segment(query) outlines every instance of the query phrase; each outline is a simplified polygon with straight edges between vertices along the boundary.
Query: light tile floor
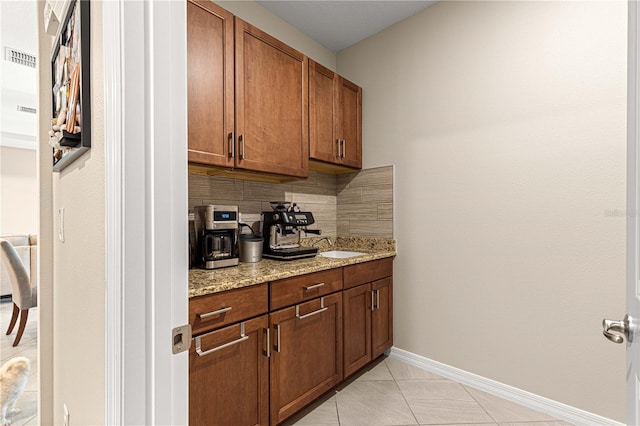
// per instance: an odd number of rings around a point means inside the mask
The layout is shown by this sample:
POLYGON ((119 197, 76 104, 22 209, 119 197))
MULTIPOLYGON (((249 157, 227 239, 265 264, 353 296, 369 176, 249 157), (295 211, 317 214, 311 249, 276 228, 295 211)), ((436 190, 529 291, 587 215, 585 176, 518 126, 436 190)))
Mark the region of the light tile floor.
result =
POLYGON ((25 330, 20 342, 16 348, 12 346, 14 340, 17 332, 18 324, 16 324, 12 334, 7 336, 5 333, 8 327, 11 316, 13 304, 10 300, 3 299, 0 303, 0 365, 2 365, 10 359, 14 357, 20 356, 28 358, 30 362, 30 374, 24 392, 15 404, 15 408, 22 410, 21 412, 8 419, 12 421, 12 426, 35 425, 39 424, 37 409, 38 391, 38 376, 37 337, 38 309, 34 308, 30 309, 25 330))
POLYGON ((345 383, 305 410, 287 421, 286 426, 309 426, 388 426, 429 425, 540 426, 566 426, 570 424, 553 418, 547 415, 450 380, 392 358, 381 359, 381 360, 345 383))

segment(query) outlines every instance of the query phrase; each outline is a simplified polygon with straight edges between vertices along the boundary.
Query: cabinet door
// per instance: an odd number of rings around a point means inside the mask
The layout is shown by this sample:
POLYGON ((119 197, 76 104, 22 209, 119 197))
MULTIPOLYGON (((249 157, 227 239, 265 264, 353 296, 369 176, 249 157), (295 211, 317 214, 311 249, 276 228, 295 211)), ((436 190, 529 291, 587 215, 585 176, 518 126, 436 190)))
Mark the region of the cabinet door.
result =
POLYGON ((292 415, 341 381, 343 376, 342 341, 342 293, 338 292, 330 295, 271 313, 270 320, 273 345, 270 374, 271 424, 275 425, 292 415))
POLYGON ((348 376, 368 363, 371 359, 371 315, 373 304, 371 286, 370 284, 366 284, 343 291, 344 317, 344 325, 343 329, 344 343, 344 376, 348 376))
POLYGON ((268 328, 268 315, 260 317, 244 322, 244 339, 241 335, 239 323, 201 336, 201 350, 206 352, 232 342, 237 342, 221 349, 201 356, 197 354, 194 343, 190 350, 189 377, 189 425, 269 425, 268 407, 268 360, 266 351, 268 347, 266 335, 268 328))
POLYGON ((356 168, 362 168, 362 88, 345 79, 340 77, 338 81, 338 101, 339 99, 338 118, 336 121, 338 137, 344 141, 342 145, 342 164, 356 168))
POLYGON ((236 17, 235 37, 236 79, 236 117, 237 147, 236 166, 243 169, 301 177, 308 177, 308 60, 306 56, 247 23, 236 17))
POLYGON ((393 345, 393 319, 392 281, 392 277, 376 281, 371 284, 371 288, 374 294, 374 301, 375 305, 372 314, 372 359, 376 358, 393 345))
POLYGON ((309 60, 309 100, 310 134, 309 142, 311 159, 334 163, 340 163, 338 141, 334 119, 338 117, 334 109, 338 106, 337 93, 335 82, 337 74, 312 60, 309 60))
POLYGON ((230 155, 230 136, 234 127, 234 114, 233 15, 209 1, 188 1, 187 6, 187 52, 188 158, 189 162, 209 165, 226 166, 233 166, 233 159, 230 155))

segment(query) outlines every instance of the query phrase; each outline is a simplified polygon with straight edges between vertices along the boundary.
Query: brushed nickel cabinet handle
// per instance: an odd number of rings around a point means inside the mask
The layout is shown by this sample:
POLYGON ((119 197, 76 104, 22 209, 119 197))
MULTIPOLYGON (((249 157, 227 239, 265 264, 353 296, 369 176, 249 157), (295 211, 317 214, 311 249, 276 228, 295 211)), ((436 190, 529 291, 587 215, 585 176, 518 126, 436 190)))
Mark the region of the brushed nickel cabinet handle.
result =
POLYGON ((211 333, 206 334, 202 336, 195 337, 196 343, 196 353, 201 357, 223 349, 237 344, 250 338, 245 333, 245 324, 243 321, 240 325, 240 338, 213 348, 206 351, 202 351, 201 342, 201 338, 211 334, 211 333))
POLYGON ((340 139, 336 139, 337 153, 337 157, 340 158, 341 156, 341 141, 340 139))
POLYGON ((280 328, 280 324, 275 324, 276 332, 276 342, 274 350, 277 352, 280 352, 280 344, 281 340, 280 328))
POLYGON ((245 139, 244 135, 239 135, 238 139, 240 146, 241 150, 240 151, 240 159, 243 160, 245 159, 245 139))
POLYGON ((318 288, 319 288, 325 285, 325 283, 323 282, 317 284, 309 286, 305 286, 304 289, 306 291, 312 290, 318 288))
POLYGON ((380 309, 380 289, 377 289, 376 292, 376 309, 380 309))
POLYGON ((296 318, 300 319, 304 319, 315 315, 325 311, 329 308, 324 306, 324 297, 320 298, 321 304, 320 309, 311 312, 303 315, 300 315, 299 310, 299 306, 301 305, 296 305, 296 318))
POLYGON ((234 132, 230 132, 232 133, 229 133, 229 143, 230 147, 229 148, 229 157, 231 158, 235 158, 235 136, 234 132))
POLYGON ((346 150, 345 142, 344 138, 341 142, 342 148, 342 153, 341 158, 345 158, 346 150))
POLYGON ((266 333, 266 357, 269 358, 270 358, 271 349, 270 346, 270 328, 268 327, 265 329, 266 333))
POLYGON ((198 316, 202 319, 206 319, 210 317, 219 315, 223 314, 232 310, 231 306, 227 307, 225 307, 218 310, 203 314, 198 314, 198 316))
POLYGON ((370 306, 371 311, 373 311, 375 310, 374 295, 375 292, 373 291, 370 292, 371 298, 371 308, 370 306))

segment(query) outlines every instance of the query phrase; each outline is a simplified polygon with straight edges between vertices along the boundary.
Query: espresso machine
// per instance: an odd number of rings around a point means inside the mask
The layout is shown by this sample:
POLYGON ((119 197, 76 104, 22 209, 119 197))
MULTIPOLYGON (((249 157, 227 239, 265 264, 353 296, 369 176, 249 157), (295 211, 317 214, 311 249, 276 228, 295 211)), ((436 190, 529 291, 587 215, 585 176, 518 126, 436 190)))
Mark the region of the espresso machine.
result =
POLYGON ((302 232, 320 235, 321 230, 307 230, 307 226, 312 225, 315 221, 311 212, 301 212, 294 209, 287 209, 290 203, 286 202, 271 202, 273 211, 262 213, 263 217, 263 257, 280 260, 291 260, 317 256, 318 248, 314 247, 302 247, 300 241, 302 232))
POLYGON ((196 257, 195 265, 200 268, 209 269, 238 265, 239 259, 237 240, 238 222, 238 206, 205 205, 194 207, 194 224, 196 239, 196 257))

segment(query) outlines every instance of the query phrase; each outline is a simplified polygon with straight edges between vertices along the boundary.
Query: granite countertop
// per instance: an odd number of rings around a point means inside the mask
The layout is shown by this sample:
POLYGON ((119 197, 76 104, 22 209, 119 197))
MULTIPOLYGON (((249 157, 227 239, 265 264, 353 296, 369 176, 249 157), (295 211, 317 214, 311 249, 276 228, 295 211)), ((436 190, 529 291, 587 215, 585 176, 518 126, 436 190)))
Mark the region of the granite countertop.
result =
MULTIPOLYGON (((330 248, 325 241, 319 244, 320 251, 336 250, 355 251, 367 254, 360 256, 342 259, 327 258, 319 256, 303 259, 288 261, 282 261, 266 259, 256 263, 241 263, 237 266, 211 270, 193 269, 189 270, 189 297, 201 296, 276 280, 340 267, 390 257, 396 256, 395 240, 371 238, 352 237, 348 238, 339 237, 334 239, 336 243, 330 248)), ((304 240, 302 245, 310 245, 322 238, 309 238, 304 240)))

